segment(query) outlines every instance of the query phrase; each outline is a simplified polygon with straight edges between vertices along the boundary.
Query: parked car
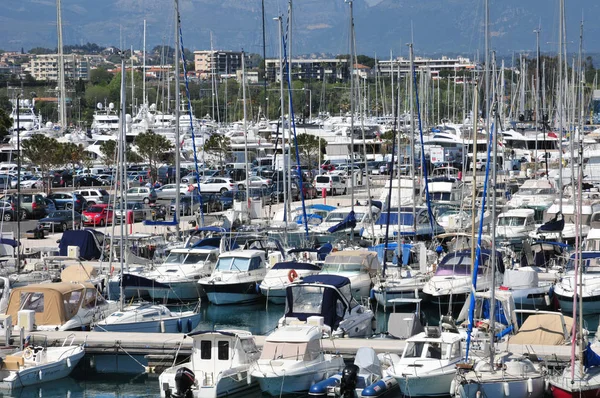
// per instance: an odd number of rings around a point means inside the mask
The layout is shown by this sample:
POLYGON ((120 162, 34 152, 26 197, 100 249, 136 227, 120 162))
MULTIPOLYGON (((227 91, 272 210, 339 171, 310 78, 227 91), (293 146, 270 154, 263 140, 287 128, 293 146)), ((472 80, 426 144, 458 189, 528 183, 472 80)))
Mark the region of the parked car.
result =
MULTIPOLYGON (((179 209, 179 215, 191 215, 200 208, 201 198, 196 194, 193 195, 185 196, 180 198, 179 209)), ((176 210, 176 200, 177 199, 173 198, 170 203, 170 211, 172 215, 176 210)))
POLYGON ((231 178, 221 177, 215 177, 205 180, 207 181, 200 182, 200 190, 203 194, 205 192, 216 193, 223 193, 230 190, 233 190, 236 186, 234 182, 231 178))
POLYGON ((312 183, 308 182, 303 182, 302 184, 304 199, 313 199, 318 196, 317 195, 317 191, 315 187, 312 183))
POLYGON ((102 227, 111 223, 113 218, 113 211, 112 207, 107 204, 95 204, 88 207, 82 214, 83 224, 85 225, 98 226, 102 227))
POLYGON ((77 177, 75 180, 75 186, 78 187, 98 186, 102 186, 107 185, 107 183, 100 179, 94 176, 80 176, 82 177, 77 177))
MULTIPOLYGON (((283 181, 277 181, 270 187, 271 191, 271 199, 272 203, 279 203, 284 201, 284 186, 283 181)), ((295 182, 291 182, 291 190, 292 200, 299 200, 300 192, 298 184, 295 182)))
POLYGON ((318 193, 321 193, 323 188, 327 190, 330 195, 334 195, 340 192, 346 193, 346 181, 342 176, 338 175, 318 175, 315 179, 315 187, 318 193))
POLYGON ((110 194, 104 189, 81 189, 74 192, 83 196, 87 202, 88 206, 96 204, 104 203, 108 203, 110 198, 110 194))
POLYGON ((220 195, 219 199, 222 205, 222 211, 224 211, 233 208, 233 205, 235 193, 234 191, 228 191, 221 194, 220 195))
POLYGON ((28 178, 23 178, 19 185, 23 189, 28 189, 43 188, 44 184, 42 179, 38 177, 31 176, 28 178))
POLYGON ((53 188, 60 187, 69 187, 73 186, 73 175, 68 171, 64 171, 60 172, 56 172, 53 177, 51 184, 53 188))
POLYGON ((1 217, 3 221, 11 221, 16 219, 17 217, 16 208, 12 202, 3 200, 1 202, 0 200, 0 205, 1 217))
POLYGON ((61 210, 63 209, 68 210, 74 207, 75 211, 82 212, 87 206, 87 202, 85 198, 81 195, 77 193, 59 192, 48 195, 48 198, 54 200, 57 210, 61 210))
MULTIPOLYGON (((20 194, 20 217, 22 220, 30 218, 41 218, 46 216, 46 204, 44 198, 41 194, 20 194)), ((17 193, 9 195, 6 195, 0 199, 2 200, 11 202, 17 210, 17 193)))
POLYGON ((79 228, 81 224, 81 214, 77 212, 73 212, 72 210, 59 210, 49 214, 47 217, 43 218, 38 221, 38 228, 51 232, 60 231, 65 231, 69 229, 79 228))
POLYGON ((183 196, 188 194, 189 186, 183 183, 178 185, 176 184, 167 184, 155 189, 155 192, 157 196, 157 199, 173 199, 178 195, 183 196))
POLYGON ((142 187, 134 187, 136 188, 131 188, 126 191, 126 196, 128 201, 141 201, 147 204, 155 202, 158 196, 154 188, 142 187))
POLYGON ((51 213, 57 210, 56 207, 55 203, 53 200, 46 197, 44 200, 46 204, 46 208, 45 210, 46 216, 51 213))
MULTIPOLYGON (((127 213, 131 212, 133 215, 133 222, 142 221, 148 219, 151 211, 151 209, 145 206, 143 202, 127 202, 127 213)), ((121 222, 124 217, 124 211, 119 202, 114 208, 115 219, 115 223, 121 222)))
POLYGON ((251 176, 246 180, 244 180, 237 183, 238 185, 238 189, 246 189, 247 186, 254 187, 259 187, 268 188, 273 182, 271 178, 267 178, 259 176, 251 176))

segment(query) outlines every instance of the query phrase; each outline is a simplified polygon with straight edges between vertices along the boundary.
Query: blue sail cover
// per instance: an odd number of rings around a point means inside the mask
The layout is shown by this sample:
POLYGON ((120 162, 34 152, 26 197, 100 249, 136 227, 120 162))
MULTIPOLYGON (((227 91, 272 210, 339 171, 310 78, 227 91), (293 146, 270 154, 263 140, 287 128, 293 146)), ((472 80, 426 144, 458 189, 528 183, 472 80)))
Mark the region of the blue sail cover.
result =
POLYGON ((588 342, 587 346, 584 352, 584 357, 583 359, 585 368, 588 369, 592 367, 599 366, 600 364, 600 355, 596 354, 592 349, 590 343, 588 342))
POLYGON ((356 220, 355 213, 354 211, 350 211, 350 213, 339 223, 329 228, 328 231, 330 233, 334 233, 338 231, 350 228, 351 229, 355 227, 356 227, 356 220))
POLYGON ((94 234, 91 230, 66 230, 63 234, 59 244, 59 255, 64 256, 68 256, 68 246, 78 246, 80 249, 80 258, 87 260, 100 259, 102 255, 102 253, 94 234))
POLYGON ((150 288, 155 289, 170 289, 170 286, 141 276, 132 274, 125 273, 122 275, 121 282, 123 287, 131 287, 141 289, 146 289, 150 288))

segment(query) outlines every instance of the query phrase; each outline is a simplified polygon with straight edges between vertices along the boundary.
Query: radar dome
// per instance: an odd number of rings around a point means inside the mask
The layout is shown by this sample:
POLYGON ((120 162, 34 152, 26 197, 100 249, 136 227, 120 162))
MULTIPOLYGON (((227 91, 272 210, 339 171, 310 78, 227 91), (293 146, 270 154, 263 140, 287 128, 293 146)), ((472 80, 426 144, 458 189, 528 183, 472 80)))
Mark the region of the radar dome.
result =
POLYGON ((53 127, 53 123, 52 122, 48 122, 45 124, 46 128, 51 129, 53 127))
POLYGON ((109 109, 112 109, 110 110, 114 109, 115 105, 114 107, 114 103, 110 102, 112 103, 109 103, 109 109))
POLYGON ((131 123, 132 119, 131 115, 130 114, 126 114, 126 123, 131 123))
POLYGON ((99 104, 98 102, 96 106, 99 110, 103 109, 103 104, 99 102, 99 104))

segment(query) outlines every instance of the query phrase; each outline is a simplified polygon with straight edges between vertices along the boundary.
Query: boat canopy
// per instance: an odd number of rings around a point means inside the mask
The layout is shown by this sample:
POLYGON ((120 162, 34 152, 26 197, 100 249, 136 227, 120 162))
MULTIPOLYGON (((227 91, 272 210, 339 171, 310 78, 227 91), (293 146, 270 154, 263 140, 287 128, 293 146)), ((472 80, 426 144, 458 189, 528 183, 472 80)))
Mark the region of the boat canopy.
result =
POLYGON ((61 280, 64 282, 85 282, 90 280, 98 275, 98 269, 91 265, 77 264, 67 266, 61 272, 61 280))
POLYGON ((520 328, 518 333, 510 338, 509 344, 528 345, 563 345, 567 343, 569 338, 569 331, 572 330, 573 322, 573 318, 557 313, 553 314, 549 313, 542 313, 538 314, 531 314, 523 323, 520 328))
POLYGON ((286 270, 290 269, 311 270, 319 271, 321 268, 318 266, 308 263, 304 263, 298 262, 291 261, 287 262, 280 262, 275 264, 271 269, 276 270, 282 270, 282 269, 286 270))
POLYGON ((7 315, 11 315, 13 319, 17 319, 18 312, 22 310, 31 310, 35 311, 35 325, 62 325, 75 316, 81 307, 92 309, 99 301, 103 301, 103 299, 94 286, 89 283, 77 283, 59 282, 57 283, 51 283, 33 284, 21 287, 14 288, 11 293, 7 310, 7 315))
POLYGON ((326 325, 330 326, 333 330, 337 328, 344 317, 346 311, 358 304, 352 297, 350 282, 348 278, 336 275, 311 275, 306 277, 300 282, 289 285, 286 289, 286 308, 285 317, 295 317, 302 321, 306 321, 311 316, 322 316, 326 325))
MULTIPOLYGON (((332 269, 331 265, 358 265, 362 268, 371 271, 377 270, 379 267, 379 261, 376 253, 374 252, 362 250, 344 250, 330 253, 325 259, 324 265, 332 269)), ((340 271, 345 270, 342 267, 340 271)))

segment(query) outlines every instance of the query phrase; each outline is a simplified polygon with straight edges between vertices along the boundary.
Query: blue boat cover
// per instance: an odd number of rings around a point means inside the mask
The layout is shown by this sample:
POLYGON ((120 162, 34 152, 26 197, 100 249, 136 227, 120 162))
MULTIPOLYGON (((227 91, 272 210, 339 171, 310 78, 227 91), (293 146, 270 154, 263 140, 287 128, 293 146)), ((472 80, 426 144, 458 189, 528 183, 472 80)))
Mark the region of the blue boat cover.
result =
POLYGON ((194 244, 192 247, 194 248, 198 248, 204 246, 204 247, 219 248, 220 246, 221 238, 219 237, 209 237, 211 238, 206 238, 202 239, 194 244))
POLYGON ((356 221, 355 212, 352 210, 341 222, 331 227, 327 230, 330 233, 335 233, 335 232, 349 228, 354 228, 356 225, 356 221))
POLYGON ((305 263, 290 261, 288 262, 280 262, 275 264, 271 269, 278 269, 276 270, 285 269, 291 269, 312 270, 319 271, 321 268, 315 265, 309 263, 305 263))
POLYGON ((588 342, 587 346, 584 353, 584 367, 587 369, 600 365, 600 356, 593 351, 591 347, 591 344, 588 342))
POLYGON ((80 258, 87 260, 100 259, 102 255, 102 252, 95 237, 93 232, 90 230, 66 230, 63 234, 59 244, 59 255, 64 256, 68 256, 68 246, 78 246, 80 249, 80 258))
POLYGON ((203 227, 197 227, 193 233, 202 232, 209 232, 222 233, 229 232, 229 229, 227 228, 215 226, 207 226, 203 227))
POLYGON ((8 245, 14 248, 15 246, 16 248, 19 244, 16 240, 4 238, 0 238, 0 244, 8 245))

